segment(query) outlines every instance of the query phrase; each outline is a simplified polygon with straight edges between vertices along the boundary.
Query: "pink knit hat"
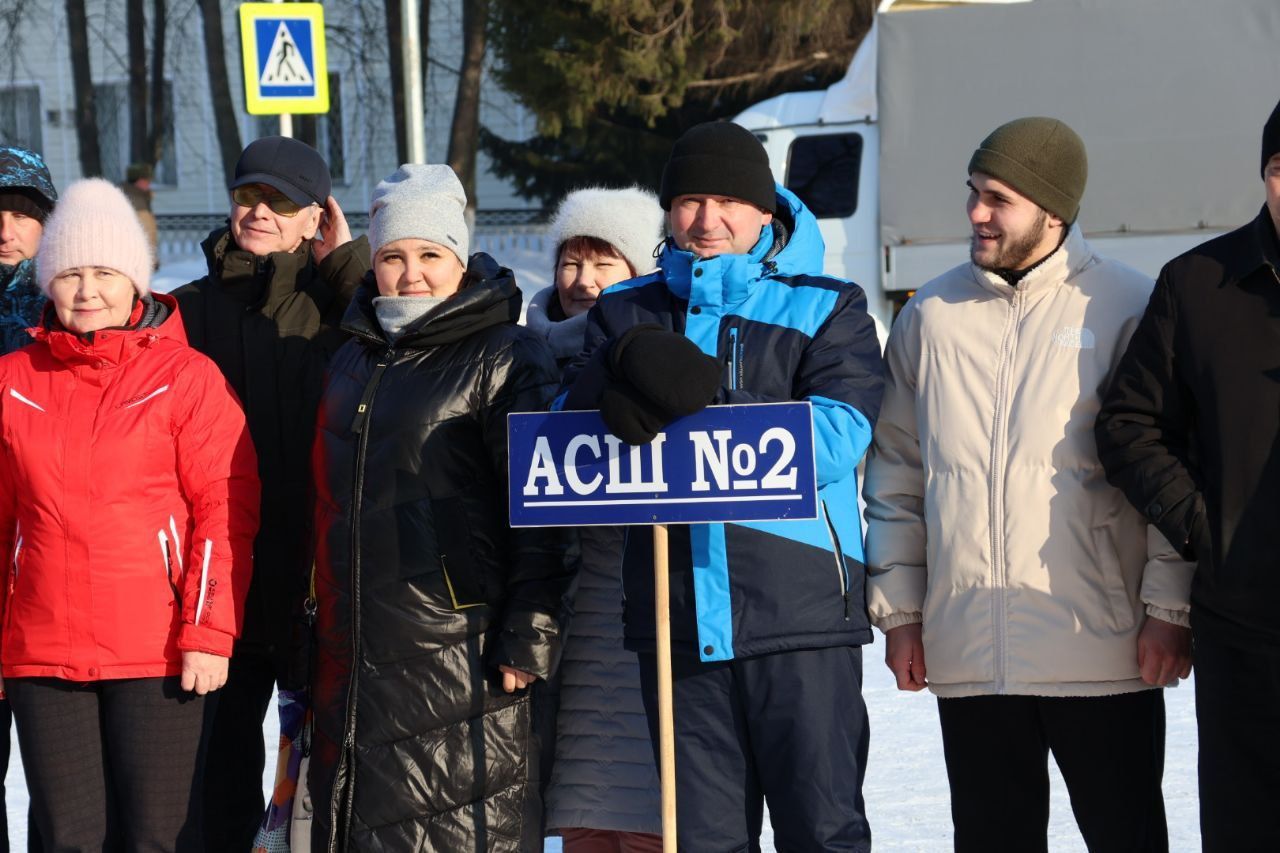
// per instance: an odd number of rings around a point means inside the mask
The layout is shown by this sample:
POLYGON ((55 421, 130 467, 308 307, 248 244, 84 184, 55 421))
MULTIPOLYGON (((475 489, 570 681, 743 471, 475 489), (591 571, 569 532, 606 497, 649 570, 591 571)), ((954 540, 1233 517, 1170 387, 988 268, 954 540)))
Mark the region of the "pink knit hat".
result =
POLYGON ((146 236, 131 204, 121 191, 104 179, 92 178, 73 182, 61 196, 57 206, 45 224, 37 256, 36 272, 38 285, 47 296, 52 279, 65 270, 85 266, 107 267, 123 274, 132 281, 139 295, 149 294, 152 260, 146 236))

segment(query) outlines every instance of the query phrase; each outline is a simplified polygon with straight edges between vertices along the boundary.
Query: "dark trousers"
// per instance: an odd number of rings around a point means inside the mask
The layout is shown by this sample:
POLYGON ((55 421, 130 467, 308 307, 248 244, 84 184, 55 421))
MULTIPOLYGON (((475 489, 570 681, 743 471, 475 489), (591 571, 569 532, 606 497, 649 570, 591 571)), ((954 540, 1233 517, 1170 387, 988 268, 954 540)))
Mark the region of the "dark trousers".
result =
MULTIPOLYGON (((871 842, 862 793, 869 740, 867 713, 861 694, 862 672, 860 647, 837 647, 784 652, 709 665, 680 654, 673 660, 678 832, 679 850, 689 853, 732 853, 758 851, 764 800, 768 803, 777 849, 789 853, 869 851, 871 842)), ((643 653, 640 657, 642 687, 654 750, 658 753, 656 656, 643 653)))
POLYGON ((1162 690, 1146 690, 1134 693, 1100 697, 986 696, 937 700, 950 789, 956 851, 1027 853, 1046 851, 1050 800, 1048 754, 1052 752, 1068 789, 1074 815, 1090 853, 1168 853, 1168 843, 1162 791, 1165 722, 1162 690))
MULTIPOLYGON (((7 699, 0 699, 0 853, 9 853, 10 849, 8 833, 5 783, 11 752, 12 708, 7 699)), ((38 830, 29 806, 27 819, 28 837, 27 849, 33 853, 38 853, 43 849, 38 830)))
POLYGON ((1280 802, 1280 650, 1224 643, 1196 633, 1194 637, 1196 706, 1199 742, 1199 788, 1202 849, 1208 853, 1245 853, 1280 850, 1280 835, 1275 826, 1275 811, 1280 802))
POLYGON ((267 655, 237 649, 230 662, 227 684, 218 692, 218 706, 211 719, 205 787, 205 848, 208 853, 245 853, 249 851, 265 811, 262 783, 266 760, 263 731, 265 718, 274 695, 277 668, 267 655))
POLYGON ((34 817, 46 850, 72 851, 201 851, 200 780, 203 769, 202 736, 207 700, 181 690, 178 676, 79 683, 49 678, 14 678, 6 680, 6 688, 18 726, 18 736, 34 817))

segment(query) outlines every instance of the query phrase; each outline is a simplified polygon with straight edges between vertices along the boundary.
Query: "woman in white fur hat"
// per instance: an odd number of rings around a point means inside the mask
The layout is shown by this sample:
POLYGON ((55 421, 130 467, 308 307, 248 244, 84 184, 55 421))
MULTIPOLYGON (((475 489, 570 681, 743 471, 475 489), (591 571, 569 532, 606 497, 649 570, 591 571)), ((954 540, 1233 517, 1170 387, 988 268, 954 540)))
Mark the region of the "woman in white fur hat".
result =
MULTIPOLYGON (((574 603, 574 617, 561 665, 555 760, 546 796, 548 832, 562 834, 565 853, 654 853, 662 849, 658 779, 640 689, 637 655, 623 649, 620 564, 623 538, 622 528, 592 528, 580 530, 582 561, 574 603)), ((588 188, 572 192, 561 202, 548 231, 554 254, 555 284, 536 295, 527 309, 526 323, 546 337, 561 367, 581 351, 588 313, 601 293, 618 283, 655 270, 654 249, 661 244, 663 213, 655 196, 639 188, 613 189, 588 188)))
POLYGON ((259 511, 257 463, 239 403, 214 363, 188 346, 174 298, 148 291, 152 263, 146 238, 125 196, 108 182, 95 178, 71 184, 45 225, 36 265, 37 282, 49 299, 31 344, 0 359, 0 599, 3 604, 0 669, 13 708, 35 822, 46 850, 199 850, 205 697, 225 682, 234 639, 239 632, 259 511))
POLYGON ((377 186, 372 200, 369 233, 374 265, 348 309, 342 328, 353 336, 333 357, 319 413, 314 457, 317 494, 315 725, 309 779, 315 810, 313 840, 321 850, 501 851, 541 851, 538 748, 531 699, 558 663, 564 598, 574 573, 566 532, 555 528, 510 530, 506 506, 506 415, 547 408, 559 376, 542 339, 517 324, 522 301, 512 273, 481 252, 470 257, 463 188, 447 165, 405 165, 377 186))

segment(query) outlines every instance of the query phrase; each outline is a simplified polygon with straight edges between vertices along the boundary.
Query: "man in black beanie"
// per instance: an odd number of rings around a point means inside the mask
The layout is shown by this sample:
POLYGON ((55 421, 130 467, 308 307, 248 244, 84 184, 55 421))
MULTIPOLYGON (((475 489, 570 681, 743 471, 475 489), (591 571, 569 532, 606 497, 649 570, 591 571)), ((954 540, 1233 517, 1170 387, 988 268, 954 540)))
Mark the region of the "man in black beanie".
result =
MULTIPOLYGON (((672 236, 662 245, 658 271, 606 291, 589 314, 584 351, 569 368, 560 408, 599 410, 610 431, 630 444, 648 443, 671 421, 711 405, 805 400, 812 404, 821 518, 812 521, 674 526, 670 534, 671 593, 679 848, 699 852, 757 849, 765 799, 779 844, 796 851, 869 851, 870 837, 861 791, 868 746, 866 711, 861 694, 861 646, 871 640, 865 605, 863 556, 855 469, 869 443, 882 389, 880 350, 863 293, 855 284, 821 275, 824 249, 815 218, 795 195, 775 184, 763 146, 749 131, 728 122, 697 125, 677 140, 662 177, 660 197, 672 236)), ((629 536, 624 559, 626 646, 640 654, 643 690, 653 738, 657 742, 657 698, 651 536, 629 536)))
POLYGON ((1276 847, 1273 809, 1280 791, 1280 623, 1274 612, 1280 591, 1280 301, 1280 103, 1263 126, 1261 158, 1265 203, 1253 222, 1191 250, 1166 264, 1105 400, 1096 428, 1099 452, 1109 480, 1197 566, 1191 593, 1191 625, 1194 641, 1201 835, 1204 851, 1270 850, 1276 847))

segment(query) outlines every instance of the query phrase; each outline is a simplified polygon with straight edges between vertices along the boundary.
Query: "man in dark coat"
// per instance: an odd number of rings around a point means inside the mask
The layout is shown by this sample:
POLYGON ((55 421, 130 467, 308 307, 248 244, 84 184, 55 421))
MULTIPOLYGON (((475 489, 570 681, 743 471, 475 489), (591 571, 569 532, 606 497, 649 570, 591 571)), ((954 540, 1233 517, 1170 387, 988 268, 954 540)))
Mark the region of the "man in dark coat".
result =
MULTIPOLYGON (((880 349, 863 292, 856 284, 821 275, 824 250, 816 219, 797 197, 774 182, 763 146, 749 131, 728 122, 694 126, 676 142, 662 178, 660 198, 672 235, 662 248, 657 272, 608 288, 588 315, 584 353, 569 367, 561 408, 599 410, 612 433, 633 445, 651 442, 664 425, 713 403, 737 404, 800 400, 811 403, 821 518, 806 521, 675 526, 669 535, 679 849, 701 853, 757 849, 766 799, 778 844, 786 850, 868 851, 871 843, 861 790, 869 740, 862 685, 861 646, 870 641, 855 468, 870 442, 883 388, 880 349)), ((638 651, 651 737, 656 733, 656 671, 652 536, 634 527, 627 537, 623 567, 627 648, 638 651)))
POLYGON ((1146 311, 1117 370, 1095 427, 1099 453, 1109 479, 1187 558, 1198 561, 1191 599, 1199 746, 1199 784, 1202 838, 1205 851, 1239 851, 1275 848, 1272 808, 1280 797, 1280 741, 1273 735, 1280 725, 1280 622, 1274 615, 1280 595, 1280 189, 1280 108, 1278 104, 1265 125, 1260 159, 1267 203, 1253 222, 1171 260, 1162 270, 1146 311))
POLYGON ((344 337, 338 325, 370 261, 366 239, 353 241, 340 207, 331 195, 328 165, 311 146, 282 136, 255 140, 243 152, 229 186, 231 201, 229 227, 213 231, 203 244, 209 275, 175 290, 190 344, 214 360, 242 401, 259 460, 262 495, 261 529, 255 541, 254 568, 243 625, 212 725, 205 788, 205 841, 209 852, 249 850, 264 810, 261 781, 265 762, 261 727, 277 682, 290 686, 304 676, 291 671, 296 624, 307 592, 311 558, 311 480, 309 462, 324 368, 344 337))

